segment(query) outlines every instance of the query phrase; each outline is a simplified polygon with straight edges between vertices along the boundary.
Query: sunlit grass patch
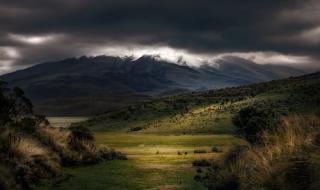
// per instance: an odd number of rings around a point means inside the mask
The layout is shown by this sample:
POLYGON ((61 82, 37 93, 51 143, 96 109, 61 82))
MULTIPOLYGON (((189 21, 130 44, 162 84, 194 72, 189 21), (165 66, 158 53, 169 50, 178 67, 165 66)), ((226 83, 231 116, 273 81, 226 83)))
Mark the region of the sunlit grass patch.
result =
POLYGON ((139 134, 121 133, 117 133, 99 132, 95 134, 95 138, 97 143, 101 144, 105 144, 111 147, 122 147, 155 146, 159 146, 163 145, 167 147, 170 146, 189 146, 193 147, 204 146, 214 146, 212 145, 221 146, 227 146, 231 144, 235 143, 240 140, 231 135, 171 135, 139 134))
POLYGON ((96 143, 106 145, 127 154, 129 160, 125 161, 114 161, 93 166, 83 167, 78 168, 66 169, 66 173, 73 176, 68 180, 64 181, 56 186, 53 184, 45 187, 51 189, 67 189, 71 187, 75 189, 102 189, 121 190, 128 189, 132 190, 151 189, 167 189, 200 190, 205 189, 203 185, 193 179, 196 171, 192 166, 193 161, 199 159, 211 159, 221 154, 211 152, 212 145, 226 150, 232 143, 240 143, 242 141, 230 135, 171 135, 141 134, 106 132, 95 132, 96 143), (196 149, 206 149, 208 152, 204 154, 193 154, 196 149))
POLYGON ((72 123, 84 121, 88 119, 88 117, 47 117, 48 120, 52 126, 57 127, 67 127, 72 123))

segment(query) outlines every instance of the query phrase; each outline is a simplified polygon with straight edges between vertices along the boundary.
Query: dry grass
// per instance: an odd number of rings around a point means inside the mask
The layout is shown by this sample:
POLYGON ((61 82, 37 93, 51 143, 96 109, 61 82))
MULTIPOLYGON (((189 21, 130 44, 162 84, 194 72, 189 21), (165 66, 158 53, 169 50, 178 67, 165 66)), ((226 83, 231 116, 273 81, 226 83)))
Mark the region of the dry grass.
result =
MULTIPOLYGON (((316 135, 320 129, 320 118, 316 116, 302 116, 296 115, 282 118, 280 127, 272 131, 266 131, 262 133, 263 145, 255 146, 238 147, 225 154, 225 156, 219 161, 220 165, 218 172, 218 177, 220 174, 220 182, 210 182, 213 188, 219 183, 225 183, 225 180, 231 176, 236 176, 241 188, 248 189, 265 187, 267 185, 277 185, 286 188, 291 188, 298 185, 299 187, 299 179, 294 181, 294 179, 288 180, 285 176, 290 175, 290 172, 298 170, 303 170, 298 174, 294 174, 298 179, 300 175, 303 177, 311 175, 311 171, 309 174, 309 165, 313 164, 310 160, 310 155, 319 155, 319 152, 316 152, 317 148, 313 143, 316 135)), ((308 185, 307 180, 301 179, 301 180, 308 185)), ((217 176, 215 173, 214 179, 216 180, 217 176)))
POLYGON ((313 140, 318 132, 320 128, 320 121, 319 117, 313 116, 301 116, 296 115, 288 117, 282 118, 280 127, 273 131, 265 131, 262 135, 264 145, 262 149, 257 152, 263 152, 264 160, 276 161, 284 157, 284 155, 290 155, 299 153, 305 151, 307 147, 313 146, 313 140))
POLYGON ((16 151, 17 151, 24 155, 24 156, 28 158, 36 156, 42 156, 47 157, 49 152, 48 153, 48 149, 42 145, 37 141, 29 137, 23 137, 23 139, 22 137, 16 146, 15 145, 16 151))
POLYGON ((69 139, 70 133, 70 131, 62 128, 44 127, 38 129, 39 133, 45 135, 50 138, 52 142, 53 142, 57 145, 62 147, 66 147, 69 139))
POLYGON ((119 153, 105 147, 99 147, 95 145, 94 141, 90 140, 85 140, 79 139, 75 141, 71 140, 76 138, 67 129, 47 127, 37 127, 33 133, 26 133, 22 131, 8 128, 0 132, 0 149, 0 162, 10 167, 13 176, 20 176, 17 178, 11 179, 22 187, 29 188, 34 184, 38 183, 42 179, 51 179, 58 176, 61 176, 62 171, 61 166, 71 166, 83 164, 94 164, 105 160, 120 159, 125 157, 119 153))

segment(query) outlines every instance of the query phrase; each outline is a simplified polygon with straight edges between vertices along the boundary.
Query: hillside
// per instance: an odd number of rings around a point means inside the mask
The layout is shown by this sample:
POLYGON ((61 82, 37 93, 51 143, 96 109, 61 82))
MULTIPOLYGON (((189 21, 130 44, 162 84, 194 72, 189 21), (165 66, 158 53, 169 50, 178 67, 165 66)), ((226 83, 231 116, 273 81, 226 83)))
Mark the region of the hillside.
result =
POLYGON ((127 159, 124 155, 107 147, 95 144, 93 134, 86 128, 81 127, 61 128, 56 128, 51 125, 44 115, 34 115, 31 101, 25 96, 23 91, 16 87, 12 89, 8 88, 4 83, 0 82, 0 103, 1 107, 0 112, 0 190, 26 190, 30 189, 44 180, 63 179, 64 177, 63 167, 67 167, 92 164, 96 164, 104 161, 116 159, 127 159))
POLYGON ((116 131, 120 130, 134 133, 177 134, 210 134, 233 133, 233 125, 231 120, 234 114, 243 108, 253 105, 264 107, 270 107, 274 110, 278 108, 287 108, 290 113, 319 113, 320 109, 320 102, 319 98, 320 90, 320 72, 299 77, 293 77, 286 79, 251 85, 214 90, 203 92, 197 92, 164 98, 141 104, 124 108, 97 116, 81 124, 88 126, 97 131, 116 131))
POLYGON ((216 66, 205 65, 198 67, 192 67, 165 62, 160 60, 155 57, 145 56, 135 60, 129 58, 125 58, 102 56, 96 57, 87 57, 73 58, 40 64, 29 68, 4 75, 0 77, 0 79, 8 82, 10 86, 19 86, 25 91, 27 96, 34 102, 36 112, 42 113, 48 115, 92 115, 124 106, 129 104, 130 105, 164 96, 192 91, 212 89, 216 89, 231 86, 236 86, 266 81, 299 75, 306 73, 300 70, 285 66, 265 65, 261 65, 236 57, 226 57, 218 60, 216 66))

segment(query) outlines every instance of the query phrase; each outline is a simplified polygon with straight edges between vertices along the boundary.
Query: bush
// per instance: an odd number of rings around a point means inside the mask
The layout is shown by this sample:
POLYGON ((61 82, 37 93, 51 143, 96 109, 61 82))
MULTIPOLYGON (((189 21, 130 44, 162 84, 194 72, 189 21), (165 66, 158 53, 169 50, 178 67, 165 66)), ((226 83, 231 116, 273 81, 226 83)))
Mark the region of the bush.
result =
MULTIPOLYGON (((92 133, 88 128, 81 125, 82 126, 72 126, 69 128, 70 132, 69 140, 68 144, 70 148, 74 151, 82 153, 82 154, 87 153, 88 153, 88 149, 86 145, 88 141, 93 141, 94 137, 92 133)), ((75 157, 77 157, 76 155, 75 157)))
POLYGON ((37 125, 48 126, 50 124, 47 118, 45 117, 47 116, 41 115, 35 115, 36 120, 37 124, 37 125))
POLYGON ((93 134, 92 133, 87 127, 81 126, 73 126, 68 129, 72 132, 71 133, 72 138, 76 139, 77 140, 93 140, 94 138, 93 134))
POLYGON ((240 159, 240 158, 246 154, 249 149, 249 147, 244 145, 236 145, 232 147, 227 153, 224 158, 224 162, 226 165, 234 163, 240 159))
POLYGON ((192 163, 193 166, 198 167, 207 167, 211 166, 211 162, 207 160, 203 159, 199 160, 194 160, 192 163))
POLYGON ((34 134, 36 130, 36 121, 34 119, 30 118, 24 118, 16 124, 18 125, 18 126, 20 130, 28 134, 34 134))
POLYGON ((236 127, 237 134, 244 138, 251 143, 257 144, 261 143, 260 134, 265 130, 270 130, 274 129, 278 126, 280 117, 287 114, 287 110, 278 108, 282 106, 275 104, 271 104, 261 103, 256 105, 247 107, 240 110, 237 115, 233 118, 233 122, 236 127))
POLYGON ((219 148, 215 146, 214 145, 211 149, 212 152, 219 153, 223 152, 222 149, 219 148))
POLYGON ((133 127, 129 129, 131 132, 139 131, 143 129, 142 127, 133 127))
POLYGON ((205 150, 194 150, 195 155, 196 154, 200 154, 207 153, 207 151, 205 150))
POLYGON ((24 93, 20 88, 16 87, 12 89, 8 88, 6 83, 0 81, 0 127, 4 126, 10 122, 18 120, 21 116, 25 115, 29 115, 33 113, 33 106, 30 100, 26 98, 24 93))
POLYGON ((122 160, 126 160, 128 159, 127 156, 120 152, 118 152, 112 149, 105 149, 101 148, 99 152, 100 152, 100 156, 105 160, 112 160, 117 159, 122 160))

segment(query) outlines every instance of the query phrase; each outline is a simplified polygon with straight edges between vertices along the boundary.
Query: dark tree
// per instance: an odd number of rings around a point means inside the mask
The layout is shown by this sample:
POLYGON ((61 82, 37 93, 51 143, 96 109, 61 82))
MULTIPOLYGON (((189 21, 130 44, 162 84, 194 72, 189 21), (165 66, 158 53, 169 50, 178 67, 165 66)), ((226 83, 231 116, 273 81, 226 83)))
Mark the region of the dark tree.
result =
POLYGON ((3 126, 7 124, 7 123, 11 121, 15 121, 20 117, 31 115, 32 115, 33 111, 33 106, 31 102, 28 98, 26 98, 24 93, 20 88, 16 87, 12 89, 8 88, 7 89, 7 84, 4 82, 0 82, 0 126, 3 126))
POLYGON ((237 132, 240 136, 245 138, 247 140, 252 143, 260 143, 260 135, 262 131, 267 130, 272 130, 278 126, 280 117, 287 114, 287 110, 283 106, 276 104, 261 103, 256 105, 251 106, 241 109, 238 113, 233 119, 234 124, 237 128, 237 132))

